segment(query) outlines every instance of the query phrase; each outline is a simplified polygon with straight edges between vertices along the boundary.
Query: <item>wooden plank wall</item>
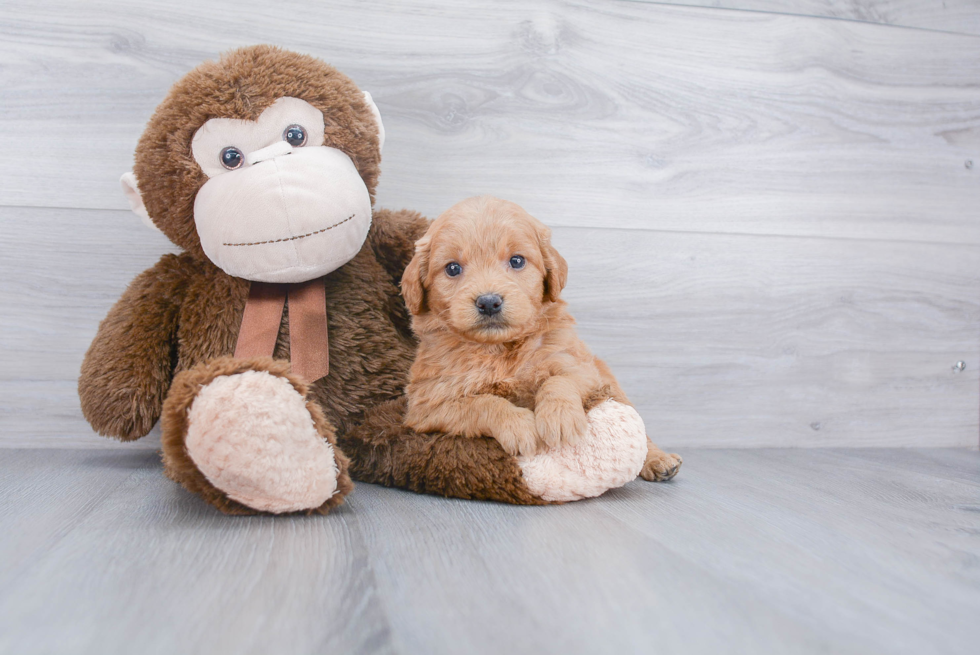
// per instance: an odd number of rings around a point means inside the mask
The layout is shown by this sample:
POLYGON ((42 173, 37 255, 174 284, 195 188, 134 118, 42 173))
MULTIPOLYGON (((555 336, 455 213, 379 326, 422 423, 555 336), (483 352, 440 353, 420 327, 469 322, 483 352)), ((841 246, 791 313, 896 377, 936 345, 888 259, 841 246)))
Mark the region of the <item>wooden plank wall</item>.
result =
POLYGON ((487 3, 465 0, 300 3, 115 0, 82 3, 6 0, 0 12, 0 363, 0 445, 103 445, 80 417, 74 386, 78 365, 99 321, 130 279, 172 247, 127 211, 117 183, 147 118, 173 82, 200 61, 239 45, 266 42, 321 56, 374 94, 389 132, 378 205, 415 208, 433 216, 463 197, 486 192, 515 200, 550 225, 572 269, 567 294, 587 341, 610 362, 639 407, 654 438, 673 446, 977 446, 980 414, 980 9, 974 1, 733 0, 680 3, 532 0, 487 3))

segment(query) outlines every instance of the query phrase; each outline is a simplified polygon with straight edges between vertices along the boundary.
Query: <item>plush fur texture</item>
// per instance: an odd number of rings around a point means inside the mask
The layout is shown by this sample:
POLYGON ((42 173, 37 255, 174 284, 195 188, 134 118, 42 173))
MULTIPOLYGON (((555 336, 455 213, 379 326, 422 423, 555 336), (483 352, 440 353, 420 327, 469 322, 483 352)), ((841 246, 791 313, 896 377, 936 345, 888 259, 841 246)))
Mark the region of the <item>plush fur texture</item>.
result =
MULTIPOLYGON (((252 479, 229 480, 223 485, 213 468, 224 468, 231 472, 243 469, 234 462, 217 463, 217 467, 211 467, 211 477, 202 471, 192 454, 197 449, 199 459, 202 452, 214 447, 240 446, 221 439, 213 440, 197 439, 198 443, 186 443, 196 400, 201 392, 215 381, 231 379, 248 373, 271 376, 286 381, 300 397, 307 398, 309 390, 304 382, 289 372, 288 362, 263 358, 236 360, 230 357, 220 357, 182 372, 174 380, 163 408, 162 420, 164 472, 173 480, 224 512, 231 514, 253 514, 259 511, 285 512, 295 509, 287 503, 271 505, 269 500, 282 494, 259 494, 255 481, 281 487, 273 472, 260 469, 252 479), (217 481, 223 488, 218 488, 211 480, 217 481)), ((325 513, 339 504, 354 487, 348 472, 349 461, 339 449, 332 448, 335 489, 322 503, 302 508, 305 513, 325 513)), ((307 399, 304 414, 310 418, 317 434, 330 446, 336 444, 335 431, 317 404, 307 399)), ((250 449, 267 449, 268 439, 250 449)), ((228 416, 219 408, 211 414, 228 416)), ((234 412, 239 408, 230 405, 227 410, 234 412)), ((241 434, 228 434, 232 441, 241 434)), ((293 491, 293 501, 301 494, 293 491)), ((296 475, 286 471, 286 477, 296 475)), ((225 454, 234 458, 234 452, 225 454)))
POLYGON ((576 444, 563 444, 532 456, 523 456, 518 458, 525 484, 532 493, 547 501, 572 501, 600 495, 610 489, 619 487, 635 479, 644 465, 648 450, 648 441, 642 419, 633 407, 611 400, 606 400, 588 412, 588 426, 586 432, 576 444))
POLYGON ((373 199, 380 171, 380 155, 377 124, 361 92, 349 78, 318 59, 269 46, 256 46, 233 51, 215 62, 203 63, 176 83, 154 113, 137 146, 134 171, 149 217, 172 241, 190 253, 203 257, 193 217, 194 199, 207 178, 194 159, 190 145, 195 131, 211 118, 255 119, 279 98, 290 97, 305 100, 323 112, 325 124, 325 145, 344 151, 353 161, 373 199))
MULTIPOLYGON (((83 363, 79 386, 83 412, 98 432, 124 441, 143 437, 158 420, 173 375, 216 358, 233 354, 250 283, 227 275, 207 260, 187 252, 177 255, 165 255, 153 268, 137 277, 104 320, 83 363)), ((393 277, 405 269, 391 253, 422 234, 427 223, 418 213, 378 210, 365 247, 351 262, 323 278, 329 321, 330 375, 317 383, 311 392, 336 428, 347 428, 349 415, 401 395, 415 351, 406 313, 393 277), (386 269, 374 252, 381 250, 392 269, 386 269), (395 248, 387 247, 391 239, 401 244, 395 248)), ((288 303, 273 357, 288 360, 288 303)))
POLYGON ((305 399, 286 378, 273 375, 266 371, 249 370, 238 374, 218 377, 200 388, 188 412, 188 431, 184 444, 190 458, 211 484, 220 489, 230 498, 261 511, 284 513, 322 506, 336 492, 338 469, 332 444, 319 434, 305 399))
POLYGON ((528 490, 516 459, 504 452, 497 441, 491 438, 471 438, 441 433, 418 433, 402 424, 406 407, 404 396, 371 409, 365 416, 363 422, 338 438, 339 445, 351 458, 351 473, 355 480, 407 489, 415 492, 467 499, 487 500, 522 505, 540 505, 548 503, 528 490))
MULTIPOLYGON (((324 142, 350 155, 373 198, 379 172, 378 125, 354 83, 318 59, 263 46, 236 51, 215 62, 205 63, 176 84, 151 119, 137 149, 135 172, 146 208, 155 224, 185 252, 167 256, 135 279, 106 317, 85 357, 78 383, 83 413, 98 433, 125 441, 143 437, 162 416, 164 460, 166 475, 228 514, 283 510, 261 499, 218 489, 202 468, 227 489, 254 488, 268 473, 256 470, 255 479, 225 484, 206 461, 197 466, 190 453, 218 452, 214 436, 187 444, 193 405, 201 391, 217 379, 259 370, 288 381, 307 402, 299 417, 310 415, 319 435, 332 445, 337 437, 358 459, 357 473, 362 479, 403 486, 417 491, 528 504, 544 502, 528 493, 516 462, 493 442, 416 434, 402 427, 399 406, 416 345, 398 283, 428 222, 416 212, 375 210, 366 243, 351 261, 321 279, 328 309, 330 373, 309 387, 288 372, 288 303, 272 360, 232 360, 249 286, 248 281, 227 275, 205 257, 196 233, 193 212, 195 194, 207 178, 191 155, 191 137, 202 124, 213 117, 253 119, 281 96, 305 100, 325 112, 324 142)), ((337 505, 352 488, 346 455, 336 447, 337 493, 311 511, 322 513, 337 505)), ((247 457, 229 467, 248 477, 247 457)), ((228 418, 213 410, 207 423, 228 418)), ((262 444, 244 449, 261 454, 262 444)))
MULTIPOLYGON (((306 448, 312 437, 306 422, 311 419, 317 435, 333 447, 334 466, 324 458, 314 480, 336 468, 336 492, 322 504, 302 511, 326 513, 352 491, 351 477, 421 492, 522 504, 546 503, 527 488, 518 463, 493 439, 452 436, 436 432, 418 433, 402 425, 405 407, 403 393, 417 345, 398 283, 429 223, 416 212, 375 210, 367 240, 353 260, 319 279, 325 289, 329 338, 330 373, 310 386, 289 372, 288 303, 284 312, 273 357, 242 361, 232 359, 250 282, 226 274, 205 257, 194 225, 194 197, 207 178, 193 158, 190 142, 196 130, 212 117, 252 120, 280 97, 300 98, 324 111, 324 142, 350 156, 373 199, 379 173, 378 126, 362 94, 352 81, 317 59, 264 46, 236 50, 218 61, 205 63, 177 83, 152 117, 136 151, 135 173, 149 217, 184 253, 164 256, 156 265, 135 279, 103 321, 82 365, 78 388, 83 412, 97 432, 121 440, 139 439, 162 417, 165 474, 222 511, 234 514, 289 510, 297 505, 275 500, 290 476, 291 457, 280 458, 266 471, 257 466, 273 445, 232 443, 244 434, 230 402, 227 416, 208 390, 197 412, 193 408, 203 389, 222 389, 219 380, 254 372, 288 382, 305 401, 300 403, 281 382, 249 389, 253 406, 284 394, 292 410, 280 422, 302 424, 306 448), (205 429, 227 421, 228 434, 216 434, 205 429)), ((301 505, 317 501, 314 491, 301 505)), ((285 447, 290 440, 272 439, 285 447)))

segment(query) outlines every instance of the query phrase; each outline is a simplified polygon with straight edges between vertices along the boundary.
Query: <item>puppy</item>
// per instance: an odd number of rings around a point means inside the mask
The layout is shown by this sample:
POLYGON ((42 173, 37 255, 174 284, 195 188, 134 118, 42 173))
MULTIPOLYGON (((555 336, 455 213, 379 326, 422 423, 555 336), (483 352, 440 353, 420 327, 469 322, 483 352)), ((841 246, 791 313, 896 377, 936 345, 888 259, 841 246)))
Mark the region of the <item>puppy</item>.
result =
MULTIPOLYGON (((416 245, 415 254, 403 275, 401 287, 420 345, 409 376, 406 424, 420 432, 438 431, 471 437, 492 436, 511 455, 528 455, 563 443, 574 444, 587 432, 586 409, 608 398, 630 404, 607 365, 592 354, 574 331, 574 321, 560 295, 567 278, 567 263, 550 243, 550 230, 514 203, 484 196, 461 201, 437 218, 416 245)), ((675 475, 682 461, 679 456, 666 454, 649 441, 647 459, 640 475, 649 480, 666 480, 675 475)))

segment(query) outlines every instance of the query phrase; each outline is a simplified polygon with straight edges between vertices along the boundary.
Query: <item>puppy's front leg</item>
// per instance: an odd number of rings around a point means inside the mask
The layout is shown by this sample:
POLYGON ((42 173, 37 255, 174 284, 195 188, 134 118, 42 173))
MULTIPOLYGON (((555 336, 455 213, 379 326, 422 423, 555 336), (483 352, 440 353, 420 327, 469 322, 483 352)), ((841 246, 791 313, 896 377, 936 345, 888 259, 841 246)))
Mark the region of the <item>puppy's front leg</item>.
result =
POLYGON ((583 393, 577 380, 569 376, 557 375, 547 379, 541 386, 536 395, 534 412, 536 429, 539 437, 550 447, 556 447, 561 443, 576 444, 587 431, 587 420, 583 405, 583 393))
POLYGON ((534 455, 538 448, 538 437, 535 425, 535 416, 532 410, 515 406, 506 399, 495 396, 488 396, 504 403, 504 405, 494 402, 490 414, 496 417, 490 421, 497 421, 497 427, 488 427, 488 430, 506 452, 514 456, 521 455, 534 455))
POLYGON ((439 431, 470 437, 490 436, 497 440, 505 451, 512 455, 533 455, 538 447, 534 411, 516 406, 504 398, 488 394, 479 394, 437 403, 426 403, 410 402, 405 424, 420 432, 439 431))

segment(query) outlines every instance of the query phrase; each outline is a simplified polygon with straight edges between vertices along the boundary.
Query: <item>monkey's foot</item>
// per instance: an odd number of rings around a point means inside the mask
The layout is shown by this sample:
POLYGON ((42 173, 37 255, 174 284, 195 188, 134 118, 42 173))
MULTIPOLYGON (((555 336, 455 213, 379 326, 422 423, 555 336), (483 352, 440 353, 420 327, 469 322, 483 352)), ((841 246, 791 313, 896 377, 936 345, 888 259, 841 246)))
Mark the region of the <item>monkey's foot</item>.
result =
POLYGON ((164 461, 166 474, 226 513, 282 513, 302 511, 324 513, 338 504, 352 488, 345 457, 335 446, 333 430, 316 404, 306 398, 307 386, 287 372, 289 365, 266 358, 241 361, 224 357, 180 373, 175 379, 164 407, 163 424, 164 461))
POLYGON ((682 458, 676 454, 667 454, 651 442, 648 442, 648 450, 645 462, 639 476, 648 481, 666 481, 671 479, 676 476, 683 462, 682 458))
POLYGON ((525 483, 532 493, 548 501, 570 501, 597 496, 612 488, 619 487, 635 479, 644 464, 647 452, 647 439, 643 421, 633 407, 612 400, 606 400, 589 411, 587 432, 574 445, 565 443, 533 456, 518 458, 525 483))

